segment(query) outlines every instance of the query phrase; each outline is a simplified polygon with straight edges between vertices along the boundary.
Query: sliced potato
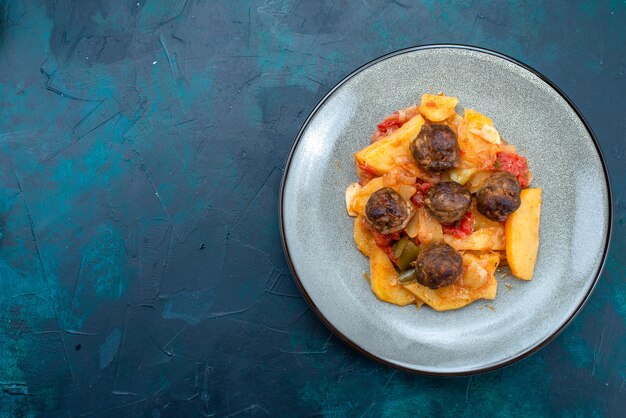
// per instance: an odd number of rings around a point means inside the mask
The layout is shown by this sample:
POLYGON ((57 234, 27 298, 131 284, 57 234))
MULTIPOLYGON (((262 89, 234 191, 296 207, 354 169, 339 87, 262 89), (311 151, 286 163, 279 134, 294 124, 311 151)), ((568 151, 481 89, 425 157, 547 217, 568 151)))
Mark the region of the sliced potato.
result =
POLYGON ((421 103, 418 111, 427 119, 434 122, 441 122, 455 115, 455 108, 458 103, 458 99, 455 97, 451 97, 440 95, 423 94, 422 97, 421 103))
POLYGON ((385 187, 382 177, 377 177, 370 181, 357 192, 352 201, 351 209, 349 211, 365 216, 365 209, 368 201, 371 194, 380 189, 385 187))
POLYGON ((469 131, 476 130, 480 130, 484 125, 488 125, 493 126, 492 120, 488 117, 475 110, 467 107, 464 111, 464 120, 468 123, 468 127, 469 131))
POLYGON ((476 193, 482 186, 484 181, 493 174, 493 170, 476 170, 475 172, 468 181, 465 185, 471 193, 476 193))
POLYGON ((416 188, 415 186, 403 185, 399 185, 398 188, 398 192, 404 199, 408 201, 416 192, 416 188))
POLYGON ((499 228, 503 225, 501 223, 490 219, 486 217, 481 213, 477 209, 476 204, 476 200, 473 200, 472 204, 470 208, 474 216, 474 231, 475 231, 487 228, 499 228))
POLYGON ((505 229, 500 223, 498 226, 485 228, 476 231, 464 238, 457 238, 452 235, 446 234, 443 236, 443 240, 457 251, 464 251, 469 250, 476 251, 505 250, 505 229))
POLYGON ((477 169, 473 168, 460 168, 456 169, 453 169, 448 172, 451 181, 454 181, 458 183, 463 185, 467 183, 474 174, 476 173, 477 169))
POLYGON ((494 273, 499 261, 499 257, 497 253, 485 253, 478 256, 468 253, 463 255, 464 272, 461 278, 457 282, 452 285, 437 289, 431 289, 418 283, 412 283, 403 286, 421 300, 437 311, 443 311, 457 309, 467 305, 478 299, 487 299, 492 300, 495 298, 497 290, 497 283, 494 273))
POLYGON ((416 115, 399 128, 387 136, 363 149, 355 154, 355 159, 358 164, 368 168, 368 170, 380 176, 391 170, 396 166, 398 161, 411 161, 411 156, 409 148, 410 143, 417 135, 420 131, 424 121, 421 115, 416 115))
POLYGON ((370 281, 371 289, 378 299, 383 301, 401 306, 416 303, 416 299, 414 295, 397 282, 398 274, 388 256, 376 246, 370 253, 370 281))
MULTIPOLYGON (((471 290, 476 290, 487 284, 490 279, 494 274, 500 262, 500 255, 496 252, 490 252, 477 255, 470 253, 465 253, 463 256, 465 270, 461 278, 461 285, 471 290)), ((494 292, 492 299, 495 297, 495 287, 494 292)))
POLYGON ((372 250, 376 245, 370 230, 366 227, 365 223, 366 221, 364 217, 359 215, 355 218, 354 223, 354 228, 353 235, 356 245, 359 250, 363 255, 368 256, 371 254, 372 250))
POLYGON ((532 279, 538 251, 539 243, 539 235, 540 215, 542 199, 542 189, 538 188, 522 189, 520 196, 521 200, 521 206, 510 215, 505 224, 506 240, 506 255, 509 266, 513 275, 520 279, 527 280, 532 279))

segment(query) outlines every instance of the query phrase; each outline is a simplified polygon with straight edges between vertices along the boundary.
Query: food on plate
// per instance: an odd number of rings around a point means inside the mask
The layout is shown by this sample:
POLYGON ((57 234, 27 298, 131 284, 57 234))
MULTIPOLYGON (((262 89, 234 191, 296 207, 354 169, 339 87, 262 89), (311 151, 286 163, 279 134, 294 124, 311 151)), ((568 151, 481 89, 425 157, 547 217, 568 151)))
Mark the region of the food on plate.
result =
POLYGON ((367 219, 373 227, 375 229, 382 234, 388 234, 402 230, 408 222, 413 209, 411 204, 406 200, 397 192, 389 187, 384 187, 371 194, 367 202, 365 211, 367 219))
POLYGON ((520 197, 521 190, 520 183, 514 175, 506 171, 499 171, 494 173, 486 179, 476 194, 477 204, 478 211, 488 218, 495 221, 506 221, 510 214, 519 208, 521 202, 520 197))
POLYGON ((468 209, 471 203, 471 193, 462 185, 453 181, 443 181, 436 184, 430 188, 424 200, 425 205, 434 218, 443 223, 451 223, 462 220, 468 209))
POLYGON ((532 179, 527 160, 501 136, 490 118, 472 109, 465 109, 462 116, 456 113, 458 99, 440 94, 424 94, 420 104, 397 111, 379 123, 369 145, 355 154, 355 164, 359 181, 349 185, 344 195, 348 214, 354 217, 354 239, 358 250, 370 259, 369 283, 372 291, 380 300, 401 306, 426 304, 438 311, 458 309, 480 299, 495 299, 497 291, 496 270, 500 264, 508 265, 515 277, 525 280, 532 279, 539 246, 539 229, 541 205, 541 188, 529 188, 532 179))
POLYGON ((539 228, 541 204, 542 200, 541 189, 523 189, 520 196, 521 203, 518 210, 513 213, 507 220, 505 225, 506 237, 506 250, 508 263, 512 273, 517 277, 524 280, 528 280, 532 279, 534 267, 538 251, 539 241, 539 228))
POLYGON ((427 170, 434 172, 439 172, 448 170, 458 166, 460 158, 460 151, 456 135, 451 128, 445 125, 422 125, 420 132, 410 145, 411 153, 417 165, 427 170))
POLYGON ((438 244, 435 243, 426 245, 418 254, 415 264, 415 273, 416 281, 425 286, 431 289, 436 289, 453 284, 458 280, 462 272, 463 267, 462 256, 450 246, 444 243, 438 244))

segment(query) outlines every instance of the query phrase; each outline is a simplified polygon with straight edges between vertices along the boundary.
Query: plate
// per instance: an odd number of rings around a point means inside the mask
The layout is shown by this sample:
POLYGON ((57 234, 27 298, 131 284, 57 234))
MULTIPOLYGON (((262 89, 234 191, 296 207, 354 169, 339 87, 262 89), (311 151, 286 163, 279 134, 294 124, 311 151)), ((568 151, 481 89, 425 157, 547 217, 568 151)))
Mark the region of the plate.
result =
POLYGON ((439 375, 463 375, 487 371, 509 364, 534 352, 549 342, 570 323, 589 297, 599 277, 606 255, 610 233, 611 215, 610 191, 606 168, 597 143, 589 127, 570 100, 553 84, 537 72, 511 58, 492 51, 460 45, 431 45, 398 51, 375 60, 354 71, 330 91, 314 109, 299 132, 287 161, 280 194, 280 218, 283 246, 294 278, 305 298, 326 326, 349 345, 382 363, 412 372, 439 375), (417 311, 414 306, 400 307, 379 301, 373 294, 362 275, 369 270, 368 260, 357 251, 352 236, 353 219, 346 214, 344 199, 345 186, 357 179, 352 155, 368 144, 377 123, 386 115, 419 102, 422 93, 436 93, 441 91, 459 98, 458 111, 469 106, 489 116, 503 137, 527 157, 534 177, 532 185, 543 188, 539 254, 533 281, 523 283, 501 270, 497 298, 493 301, 478 301, 460 310, 437 312, 425 306, 417 311))

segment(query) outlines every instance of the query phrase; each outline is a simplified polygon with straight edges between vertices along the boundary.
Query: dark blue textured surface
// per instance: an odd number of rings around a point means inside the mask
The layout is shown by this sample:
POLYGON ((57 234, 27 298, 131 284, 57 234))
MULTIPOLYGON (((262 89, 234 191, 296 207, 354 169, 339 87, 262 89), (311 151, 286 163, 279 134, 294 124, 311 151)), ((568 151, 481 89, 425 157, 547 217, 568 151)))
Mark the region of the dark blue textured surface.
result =
POLYGON ((0 0, 0 379, 0 416, 203 416, 268 415, 379 416, 383 415, 620 416, 626 407, 626 223, 625 186, 626 1, 497 2, 321 1, 22 1, 0 0), (291 279, 280 245, 277 215, 277 193, 287 153, 304 118, 331 86, 357 67, 382 54, 413 45, 446 42, 475 44, 513 56, 547 75, 569 95, 589 121, 607 158, 614 195, 614 234, 606 268, 596 290, 580 316, 554 342, 531 357, 504 369, 474 377, 445 379, 414 376, 376 364, 353 351, 331 335, 308 308, 291 279))

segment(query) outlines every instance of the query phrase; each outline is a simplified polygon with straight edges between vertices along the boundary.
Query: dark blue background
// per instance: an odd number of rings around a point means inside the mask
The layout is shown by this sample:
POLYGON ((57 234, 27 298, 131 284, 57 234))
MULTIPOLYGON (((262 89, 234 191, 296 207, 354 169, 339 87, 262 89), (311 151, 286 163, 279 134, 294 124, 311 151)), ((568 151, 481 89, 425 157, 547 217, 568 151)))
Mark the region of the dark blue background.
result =
POLYGON ((252 415, 395 416, 405 414, 459 416, 620 416, 626 406, 626 292, 625 185, 626 1, 528 2, 368 0, 358 1, 20 1, 0 0, 0 416, 223 416, 252 415), (553 343, 529 358, 502 370, 466 378, 430 378, 406 374, 370 361, 337 340, 312 313, 292 281, 280 244, 277 215, 278 189, 287 154, 301 124, 321 97, 353 69, 383 54, 416 44, 471 43, 507 54, 546 74, 570 96, 587 118, 604 151, 612 179, 615 215, 612 247, 598 287, 580 316, 553 343))

